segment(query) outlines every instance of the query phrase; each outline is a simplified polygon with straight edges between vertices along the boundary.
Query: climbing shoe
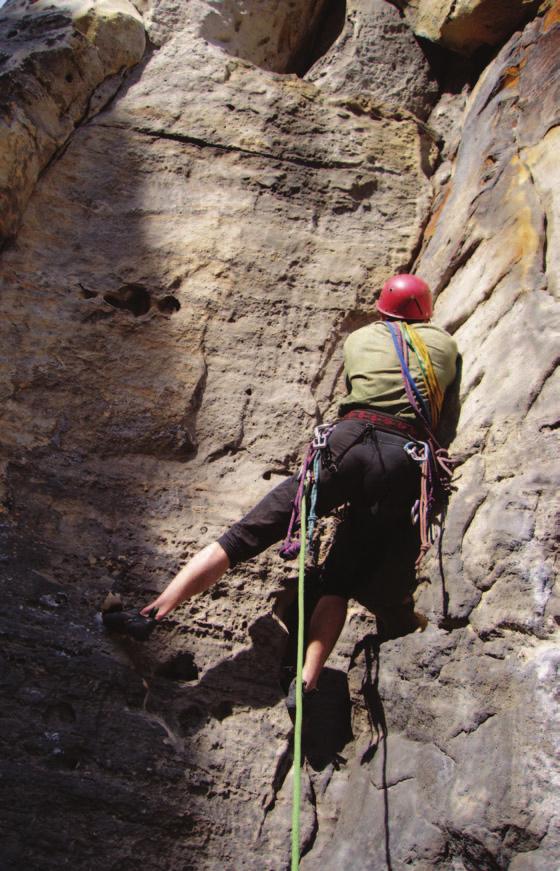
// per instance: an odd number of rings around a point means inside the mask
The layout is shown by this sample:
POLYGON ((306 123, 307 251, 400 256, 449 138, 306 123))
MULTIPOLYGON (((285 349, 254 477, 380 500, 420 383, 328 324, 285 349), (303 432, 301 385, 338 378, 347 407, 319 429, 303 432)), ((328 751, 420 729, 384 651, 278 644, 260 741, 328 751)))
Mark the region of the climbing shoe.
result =
POLYGON ((105 628, 111 633, 127 635, 137 641, 146 641, 159 623, 156 619, 157 609, 153 608, 147 617, 143 616, 137 611, 130 611, 116 610, 103 613, 102 617, 105 628))
MULTIPOLYGON (((296 699, 297 695, 296 690, 296 676, 291 681, 286 699, 286 705, 288 712, 292 717, 295 716, 296 708, 296 699)), ((308 712, 309 708, 312 703, 313 699, 317 696, 318 692, 316 688, 308 690, 306 688, 306 681, 302 682, 303 711, 304 713, 308 712)))

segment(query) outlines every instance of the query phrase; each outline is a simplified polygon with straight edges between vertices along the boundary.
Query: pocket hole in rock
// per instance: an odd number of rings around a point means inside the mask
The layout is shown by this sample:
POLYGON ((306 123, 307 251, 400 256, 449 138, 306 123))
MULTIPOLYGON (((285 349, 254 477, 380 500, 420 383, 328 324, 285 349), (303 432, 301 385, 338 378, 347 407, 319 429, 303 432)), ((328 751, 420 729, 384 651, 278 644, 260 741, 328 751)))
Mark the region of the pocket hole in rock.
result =
POLYGON ((172 314, 180 310, 181 306, 177 298, 172 295, 168 295, 157 301, 156 304, 159 311, 165 314, 172 314))
POLYGON ((130 284, 122 287, 114 293, 106 293, 102 299, 110 305, 118 309, 129 311, 136 317, 146 314, 149 310, 151 306, 151 297, 149 292, 141 285, 130 284))

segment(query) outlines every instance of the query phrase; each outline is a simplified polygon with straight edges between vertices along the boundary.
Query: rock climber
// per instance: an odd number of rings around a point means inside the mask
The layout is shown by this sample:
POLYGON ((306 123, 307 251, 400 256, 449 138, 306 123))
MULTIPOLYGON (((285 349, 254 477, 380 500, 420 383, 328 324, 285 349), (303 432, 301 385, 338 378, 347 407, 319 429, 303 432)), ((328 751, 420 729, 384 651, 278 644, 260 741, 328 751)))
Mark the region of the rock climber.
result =
MULTIPOLYGON (((322 456, 318 478, 316 515, 323 516, 344 505, 346 509, 321 572, 322 576, 320 597, 311 616, 302 679, 305 693, 311 693, 345 623, 348 599, 374 576, 383 581, 400 561, 403 573, 414 573, 414 559, 428 547, 416 527, 411 521, 411 508, 417 513, 422 477, 429 479, 434 470, 426 464, 426 451, 437 452, 438 446, 425 436, 437 426, 445 392, 455 379, 458 352, 455 340, 443 329, 431 323, 432 297, 428 285, 416 275, 397 274, 385 282, 376 305, 381 318, 351 333, 344 343, 344 363, 348 392, 339 405, 339 418, 328 433, 327 448, 322 456)), ((137 614, 114 614, 114 627, 126 631, 138 638, 144 637, 178 605, 212 586, 227 570, 265 550, 286 535, 298 487, 297 473, 279 484, 244 517, 193 557, 160 594, 137 614)))

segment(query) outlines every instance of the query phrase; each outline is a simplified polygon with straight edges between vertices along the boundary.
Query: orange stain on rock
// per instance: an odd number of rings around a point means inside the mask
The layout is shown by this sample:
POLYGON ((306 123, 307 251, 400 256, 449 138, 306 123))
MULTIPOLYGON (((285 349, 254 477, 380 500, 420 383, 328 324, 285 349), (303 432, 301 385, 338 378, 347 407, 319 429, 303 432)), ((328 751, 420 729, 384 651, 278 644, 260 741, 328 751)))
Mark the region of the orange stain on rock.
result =
POLYGON ((512 88, 518 83, 520 72, 526 64, 527 60, 524 57, 518 65, 509 67, 505 70, 503 80, 503 88, 512 88))
POLYGON ((552 6, 546 14, 543 21, 543 33, 548 32, 552 27, 560 22, 560 0, 555 0, 552 6))
POLYGON ((525 207, 518 212, 515 236, 515 248, 516 260, 521 261, 524 267, 524 271, 528 271, 533 258, 539 251, 539 237, 535 229, 534 222, 534 217, 529 207, 525 207))
POLYGON ((515 172, 509 192, 508 199, 515 207, 515 222, 511 241, 512 245, 511 251, 514 262, 520 262, 523 273, 527 273, 531 267, 535 256, 540 253, 540 237, 535 224, 535 217, 527 199, 526 186, 530 179, 529 169, 520 161, 518 157, 514 157, 511 162, 515 172))
POLYGON ((451 192, 452 184, 449 183, 441 202, 432 215, 426 228, 424 235, 425 240, 431 239, 434 234, 440 217, 451 192))

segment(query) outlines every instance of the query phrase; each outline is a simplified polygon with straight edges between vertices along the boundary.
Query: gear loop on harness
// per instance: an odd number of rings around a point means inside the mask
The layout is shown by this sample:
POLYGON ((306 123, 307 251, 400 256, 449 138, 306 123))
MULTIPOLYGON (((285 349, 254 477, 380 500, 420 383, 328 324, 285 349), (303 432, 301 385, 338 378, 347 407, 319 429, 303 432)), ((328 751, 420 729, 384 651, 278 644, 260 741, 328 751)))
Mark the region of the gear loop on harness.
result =
POLYGON ((310 495, 310 501, 308 518, 307 537, 308 546, 311 546, 314 530, 318 517, 316 511, 318 496, 318 487, 321 457, 320 450, 317 450, 314 457, 312 468, 310 495))

